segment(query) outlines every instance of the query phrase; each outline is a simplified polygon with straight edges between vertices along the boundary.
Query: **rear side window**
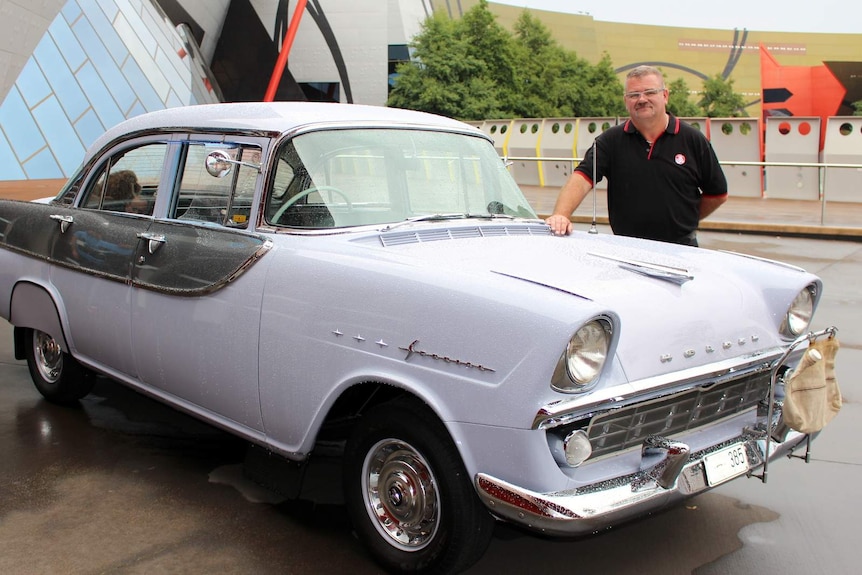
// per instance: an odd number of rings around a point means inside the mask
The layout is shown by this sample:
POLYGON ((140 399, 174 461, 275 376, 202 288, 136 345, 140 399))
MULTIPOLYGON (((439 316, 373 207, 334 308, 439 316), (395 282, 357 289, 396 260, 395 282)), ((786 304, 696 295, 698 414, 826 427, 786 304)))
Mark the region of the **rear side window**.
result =
POLYGON ((167 147, 167 143, 152 143, 113 154, 99 169, 98 176, 92 180, 81 206, 86 208, 117 212, 152 215, 159 183, 164 165, 167 147))

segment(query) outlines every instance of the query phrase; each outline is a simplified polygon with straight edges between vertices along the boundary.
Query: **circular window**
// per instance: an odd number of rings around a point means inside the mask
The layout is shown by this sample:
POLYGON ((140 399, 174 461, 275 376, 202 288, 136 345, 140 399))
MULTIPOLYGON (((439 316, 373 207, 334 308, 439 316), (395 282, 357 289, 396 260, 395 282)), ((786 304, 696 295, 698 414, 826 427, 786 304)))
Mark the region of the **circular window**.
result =
POLYGON ((527 126, 526 124, 522 124, 520 127, 520 133, 524 134, 525 133, 527 132, 527 126))
POLYGON ((497 129, 497 127, 498 126, 492 125, 489 130, 491 134, 492 134, 496 133, 497 129))
POLYGON ((748 122, 744 122, 739 126, 739 130, 742 135, 748 135, 751 131, 752 128, 750 123, 748 122))
POLYGON ((778 130, 780 134, 785 135, 789 134, 791 130, 791 126, 790 126, 789 122, 781 122, 778 127, 778 130))
POLYGON ((531 133, 535 134, 536 133, 537 133, 539 129, 539 125, 537 124, 533 124, 531 128, 531 133))
POLYGON ((588 125, 588 132, 590 133, 594 133, 597 131, 598 127, 596 123, 591 121, 588 125))
POLYGON ((560 127, 559 123, 554 123, 552 126, 552 133, 554 133, 555 134, 559 132, 560 127))
POLYGON ((801 135, 807 135, 811 132, 812 128, 810 123, 808 122, 803 122, 798 126, 798 130, 801 135))
POLYGON ((507 132, 508 126, 506 125, 502 125, 500 128, 500 133, 503 134, 507 132))
POLYGON ((731 123, 727 122, 726 122, 722 124, 721 129, 722 133, 726 135, 730 135, 733 131, 733 127, 731 123))
POLYGON ((571 133, 573 129, 573 125, 570 123, 566 123, 564 127, 564 132, 567 134, 571 133))
POLYGON ((843 136, 847 136, 851 134, 852 132, 852 125, 849 123, 845 122, 840 125, 839 129, 839 133, 843 136))
POLYGON ((602 131, 605 131, 611 127, 611 124, 608 122, 604 122, 602 125, 602 131))

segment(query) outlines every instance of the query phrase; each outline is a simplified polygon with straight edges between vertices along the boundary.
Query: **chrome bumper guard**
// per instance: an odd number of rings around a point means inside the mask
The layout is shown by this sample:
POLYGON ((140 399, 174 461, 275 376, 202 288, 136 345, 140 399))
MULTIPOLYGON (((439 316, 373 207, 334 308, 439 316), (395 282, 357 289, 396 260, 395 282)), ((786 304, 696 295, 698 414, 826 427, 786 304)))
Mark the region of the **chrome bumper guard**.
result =
POLYGON ((641 446, 641 469, 634 474, 569 490, 550 493, 540 493, 528 490, 483 473, 476 474, 475 485, 479 496, 493 514, 501 518, 550 535, 584 535, 645 514, 712 488, 741 475, 760 478, 765 484, 769 461, 783 456, 794 457, 793 451, 803 445, 806 449, 805 461, 809 460, 810 436, 786 429, 780 416, 775 422, 775 391, 779 370, 795 348, 805 342, 836 333, 835 327, 799 337, 773 365, 768 402, 767 422, 773 422, 768 433, 765 429, 744 429, 739 437, 693 454, 685 443, 658 436, 648 437, 641 446), (731 446, 741 446, 745 449, 747 468, 733 475, 709 481, 705 461, 708 456, 731 446), (762 467, 760 476, 753 472, 762 467))

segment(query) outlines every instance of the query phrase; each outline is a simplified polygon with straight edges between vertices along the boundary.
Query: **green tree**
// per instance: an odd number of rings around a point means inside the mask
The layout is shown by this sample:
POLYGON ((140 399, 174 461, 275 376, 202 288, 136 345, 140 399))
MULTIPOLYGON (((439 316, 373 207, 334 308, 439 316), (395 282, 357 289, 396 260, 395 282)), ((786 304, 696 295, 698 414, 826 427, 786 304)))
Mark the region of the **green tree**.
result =
POLYGON ((854 107, 854 116, 862 116, 862 100, 855 102, 851 105, 854 107))
POLYGON ((678 117, 696 117, 702 115, 702 110, 691 100, 688 86, 684 78, 681 77, 674 80, 667 85, 669 92, 667 109, 672 114, 678 117))
POLYGON ((501 106, 497 98, 493 77, 489 72, 486 62, 477 57, 469 38, 464 34, 462 21, 457 21, 435 14, 424 21, 422 31, 416 36, 411 44, 414 49, 415 60, 401 65, 397 70, 399 75, 390 94, 388 104, 393 107, 416 109, 451 117, 472 119, 500 117, 501 106))
POLYGON ((512 85, 518 68, 513 52, 512 34, 496 22, 496 18, 488 8, 486 0, 482 0, 474 8, 468 11, 458 23, 461 37, 466 42, 471 56, 482 62, 484 66, 483 73, 491 82, 497 90, 504 89, 512 85))
MULTIPOLYGON (((498 24, 486 0, 480 0, 460 18, 454 21, 438 10, 425 20, 419 33, 411 42, 414 60, 400 65, 388 102, 388 106, 415 109, 467 120, 520 117, 525 118, 611 116, 624 115, 623 87, 606 52, 595 66, 555 42, 547 28, 526 9, 521 13, 511 33, 498 24)), ((669 111, 679 117, 735 117, 747 115, 743 96, 733 92, 733 81, 717 75, 704 81, 702 97, 695 105, 691 100, 687 84, 682 77, 669 83, 669 111)), ((862 103, 856 103, 857 114, 862 114, 862 103)))
POLYGON ((585 105, 579 110, 575 110, 574 116, 618 116, 627 114, 624 99, 624 87, 614 70, 610 56, 604 52, 599 62, 593 66, 587 65, 586 71, 584 75, 573 80, 585 82, 587 88, 585 105))
POLYGON ((508 32, 497 23, 485 0, 481 0, 458 20, 451 20, 437 12, 427 19, 411 43, 414 60, 400 66, 388 102, 389 106, 416 109, 468 120, 516 117, 535 117, 613 115, 624 113, 621 85, 606 54, 596 67, 560 46, 540 21, 524 10, 515 25, 514 33, 508 32))
POLYGON ((703 82, 703 93, 698 105, 707 117, 740 117, 747 116, 745 109, 745 101, 743 96, 733 92, 733 80, 721 78, 721 74, 717 74, 703 82))
POLYGON ((515 117, 546 117, 558 115, 573 115, 571 111, 580 108, 586 96, 586 86, 577 80, 583 73, 585 64, 556 44, 548 30, 526 10, 520 15, 514 26, 515 33, 512 42, 514 57, 518 64, 514 83, 508 87, 511 115, 515 117))

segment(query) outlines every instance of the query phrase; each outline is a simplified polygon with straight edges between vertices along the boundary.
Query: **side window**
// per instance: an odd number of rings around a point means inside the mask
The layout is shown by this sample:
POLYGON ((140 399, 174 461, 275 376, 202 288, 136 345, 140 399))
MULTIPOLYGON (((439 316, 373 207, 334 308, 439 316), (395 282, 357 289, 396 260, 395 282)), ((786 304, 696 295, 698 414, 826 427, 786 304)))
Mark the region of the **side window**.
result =
POLYGON ((167 147, 166 143, 153 143, 130 149, 113 155, 103 165, 97 178, 93 180, 82 204, 84 208, 148 215, 152 215, 158 186, 161 177, 167 147))
POLYGON ((191 143, 187 147, 184 159, 172 217, 179 219, 213 223, 238 228, 247 228, 256 184, 259 172, 254 166, 260 163, 261 150, 257 146, 244 145, 191 143), (223 176, 218 178, 211 175, 206 168, 206 156, 215 150, 226 151, 232 162, 230 170, 223 176))

